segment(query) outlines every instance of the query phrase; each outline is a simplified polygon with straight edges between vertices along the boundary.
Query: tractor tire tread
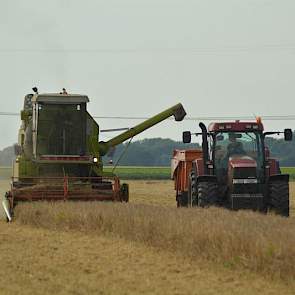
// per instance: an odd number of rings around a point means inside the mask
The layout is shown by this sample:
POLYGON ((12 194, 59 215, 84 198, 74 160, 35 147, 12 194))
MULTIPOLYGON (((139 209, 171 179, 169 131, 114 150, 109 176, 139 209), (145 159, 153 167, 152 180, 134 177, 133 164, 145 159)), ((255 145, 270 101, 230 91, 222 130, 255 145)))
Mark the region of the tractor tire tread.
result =
POLYGON ((197 187, 198 203, 199 206, 202 207, 207 207, 218 204, 217 203, 217 184, 213 182, 200 182, 197 187))
POLYGON ((269 205, 270 211, 274 212, 276 214, 287 217, 289 216, 289 186, 288 182, 277 181, 269 184, 269 205))

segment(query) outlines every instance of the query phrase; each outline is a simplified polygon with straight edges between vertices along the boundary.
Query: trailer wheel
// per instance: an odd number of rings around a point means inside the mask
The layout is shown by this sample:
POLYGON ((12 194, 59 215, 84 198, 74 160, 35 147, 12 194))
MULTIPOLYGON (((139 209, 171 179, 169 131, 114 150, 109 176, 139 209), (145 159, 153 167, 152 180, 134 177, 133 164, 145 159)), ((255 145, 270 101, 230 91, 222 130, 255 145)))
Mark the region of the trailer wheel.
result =
POLYGON ((176 199, 177 201, 177 207, 187 207, 188 205, 188 193, 186 192, 182 192, 178 194, 176 199))
POLYGON ((197 186, 196 175, 195 171, 191 171, 190 176, 190 182, 189 180, 190 188, 190 196, 189 200, 190 202, 190 206, 194 207, 197 206, 198 206, 198 201, 197 186))
POLYGON ((196 179, 196 175, 194 171, 192 170, 189 175, 188 182, 188 186, 187 201, 187 205, 188 207, 197 206, 197 196, 196 179))
POLYGON ((217 184, 214 182, 199 182, 197 186, 197 198, 198 206, 203 207, 208 207, 214 205, 216 205, 217 201, 217 184))
POLYGON ((276 214, 287 217, 289 216, 289 183, 284 181, 277 181, 269 184, 269 207, 270 211, 275 213, 276 214))

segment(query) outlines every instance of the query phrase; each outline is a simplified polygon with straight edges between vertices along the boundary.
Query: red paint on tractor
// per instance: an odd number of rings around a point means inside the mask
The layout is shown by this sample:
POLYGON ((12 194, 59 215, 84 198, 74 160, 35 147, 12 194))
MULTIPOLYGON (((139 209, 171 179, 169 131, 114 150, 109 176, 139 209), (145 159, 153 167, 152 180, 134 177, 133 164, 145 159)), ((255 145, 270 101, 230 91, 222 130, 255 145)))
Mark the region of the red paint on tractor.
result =
POLYGON ((245 167, 246 168, 257 167, 257 163, 256 162, 253 158, 246 156, 241 156, 237 157, 230 157, 229 160, 229 165, 233 167, 231 168, 241 168, 245 167))

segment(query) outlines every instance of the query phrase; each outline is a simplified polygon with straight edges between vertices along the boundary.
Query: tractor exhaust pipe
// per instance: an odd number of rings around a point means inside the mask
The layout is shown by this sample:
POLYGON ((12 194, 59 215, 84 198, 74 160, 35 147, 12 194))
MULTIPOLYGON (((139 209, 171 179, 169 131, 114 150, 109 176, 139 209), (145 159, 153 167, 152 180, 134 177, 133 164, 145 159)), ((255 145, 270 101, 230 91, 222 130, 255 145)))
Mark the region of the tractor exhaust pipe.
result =
POLYGON ((207 175, 209 174, 209 172, 208 168, 207 163, 209 160, 208 143, 208 137, 207 139, 208 134, 207 129, 204 123, 200 122, 199 125, 200 129, 201 127, 202 135, 202 149, 204 161, 204 174, 207 175))

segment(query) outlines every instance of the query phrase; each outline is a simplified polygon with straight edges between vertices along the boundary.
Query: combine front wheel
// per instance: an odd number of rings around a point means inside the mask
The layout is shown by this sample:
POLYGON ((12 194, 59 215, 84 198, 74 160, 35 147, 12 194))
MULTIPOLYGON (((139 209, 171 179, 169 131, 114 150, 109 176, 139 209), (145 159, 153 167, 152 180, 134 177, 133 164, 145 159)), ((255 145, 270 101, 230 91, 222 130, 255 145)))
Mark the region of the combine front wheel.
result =
POLYGON ((129 202, 129 185, 125 183, 123 183, 120 188, 120 193, 121 201, 125 202, 129 202))

